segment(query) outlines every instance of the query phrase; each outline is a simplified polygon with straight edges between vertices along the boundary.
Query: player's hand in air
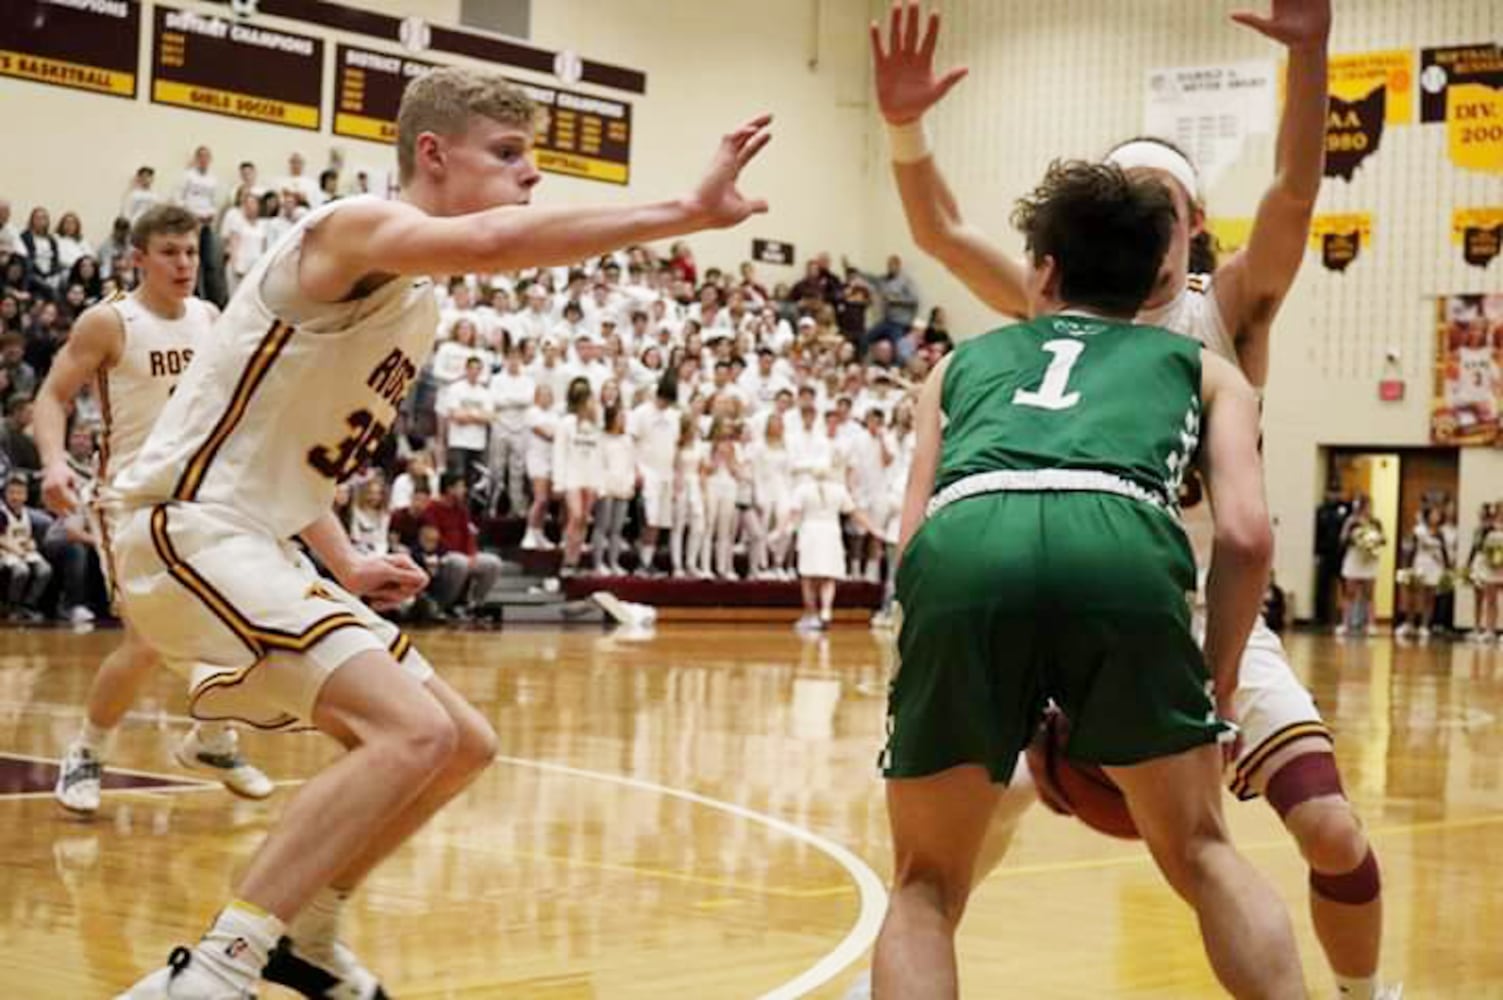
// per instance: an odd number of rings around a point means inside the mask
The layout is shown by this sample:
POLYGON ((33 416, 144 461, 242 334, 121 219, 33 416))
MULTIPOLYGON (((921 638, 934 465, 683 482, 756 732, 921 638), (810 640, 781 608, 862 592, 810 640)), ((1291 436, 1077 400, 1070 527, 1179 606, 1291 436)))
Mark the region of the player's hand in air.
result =
POLYGON ((1326 47, 1331 25, 1331 0, 1272 0, 1270 17, 1263 17, 1247 11, 1231 13, 1232 20, 1292 49, 1313 46, 1326 47))
POLYGON ((891 6, 887 45, 884 51, 881 27, 874 21, 869 28, 874 60, 878 102, 882 115, 890 124, 899 125, 914 121, 942 99, 969 71, 964 67, 953 68, 936 78, 933 62, 940 21, 938 11, 930 12, 921 36, 920 27, 923 21, 920 3, 915 0, 901 0, 891 6))
POLYGON ((420 593, 429 583, 429 575, 404 553, 381 556, 364 556, 354 563, 342 584, 353 593, 365 599, 379 611, 394 608, 420 593))
POLYGON ((66 462, 50 464, 44 472, 42 491, 45 506, 55 514, 65 517, 74 513, 80 504, 75 473, 66 462))
POLYGON ((769 210, 765 199, 749 199, 740 193, 736 185, 741 171, 772 138, 767 129, 772 120, 772 115, 764 114, 749 121, 724 137, 700 183, 689 199, 689 204, 697 216, 712 228, 726 228, 740 223, 753 214, 761 214, 769 210))

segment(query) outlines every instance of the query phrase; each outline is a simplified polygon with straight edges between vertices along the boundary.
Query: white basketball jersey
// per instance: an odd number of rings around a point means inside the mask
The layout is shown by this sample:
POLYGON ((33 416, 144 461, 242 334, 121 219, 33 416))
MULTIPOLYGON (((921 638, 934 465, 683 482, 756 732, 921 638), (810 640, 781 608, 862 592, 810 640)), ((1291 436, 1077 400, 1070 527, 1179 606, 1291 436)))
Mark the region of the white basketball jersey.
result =
MULTIPOLYGON (((1225 327, 1213 289, 1211 275, 1193 274, 1188 276, 1186 286, 1174 299, 1162 306, 1142 311, 1136 317, 1136 323, 1156 326, 1197 340, 1207 348, 1240 368, 1234 344, 1225 327)), ((1183 510, 1181 519, 1202 573, 1209 565, 1214 536, 1214 527, 1209 504, 1202 502, 1183 510)))
POLYGON ((301 295, 297 277, 305 232, 352 201, 344 199, 308 214, 247 275, 216 327, 215 335, 201 347, 134 465, 118 484, 125 502, 135 507, 166 502, 197 503, 225 509, 280 539, 300 533, 330 509, 336 484, 352 475, 371 458, 394 423, 397 410, 432 347, 439 317, 431 280, 397 276, 367 296, 336 304, 312 302, 301 295))
POLYGON ((111 500, 111 487, 133 464, 153 427, 187 368, 198 345, 204 342, 214 319, 212 305, 194 297, 185 301, 183 316, 167 320, 148 309, 136 295, 118 295, 105 303, 118 314, 124 331, 123 348, 117 363, 99 374, 97 385, 104 423, 98 480, 101 499, 111 500))

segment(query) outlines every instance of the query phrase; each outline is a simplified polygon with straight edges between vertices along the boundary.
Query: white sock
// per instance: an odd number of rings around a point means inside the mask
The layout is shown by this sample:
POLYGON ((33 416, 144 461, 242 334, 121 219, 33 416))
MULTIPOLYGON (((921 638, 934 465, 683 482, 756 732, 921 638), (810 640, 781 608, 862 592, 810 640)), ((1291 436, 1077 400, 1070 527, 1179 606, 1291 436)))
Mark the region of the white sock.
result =
POLYGON ((1336 978, 1339 997, 1343 1000, 1373 1000, 1377 996, 1378 982, 1376 976, 1363 978, 1338 976, 1336 978))
POLYGON ((243 987, 259 980, 271 952, 284 930, 283 921, 249 903, 235 899, 221 911, 213 924, 194 949, 197 964, 228 984, 243 987))
POLYGON ((199 722, 196 727, 197 739, 202 747, 212 753, 232 753, 237 748, 238 742, 237 735, 233 728, 222 722, 199 722))
POLYGON ((287 933, 295 943, 299 953, 307 957, 317 959, 328 955, 339 938, 340 924, 344 907, 351 895, 350 891, 326 887, 317 894, 292 922, 287 933))
POLYGON ((97 759, 105 758, 115 731, 97 726, 85 717, 77 737, 77 743, 88 751, 97 759))

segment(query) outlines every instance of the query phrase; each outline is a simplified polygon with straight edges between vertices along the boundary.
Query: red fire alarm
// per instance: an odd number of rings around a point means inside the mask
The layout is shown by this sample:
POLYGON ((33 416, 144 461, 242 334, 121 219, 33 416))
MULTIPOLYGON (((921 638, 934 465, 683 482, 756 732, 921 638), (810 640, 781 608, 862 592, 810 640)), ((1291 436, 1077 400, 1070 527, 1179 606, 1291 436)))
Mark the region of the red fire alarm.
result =
POLYGON ((1386 378, 1379 381, 1379 397, 1382 402, 1398 402, 1404 399, 1406 382, 1402 379, 1396 378, 1386 378))

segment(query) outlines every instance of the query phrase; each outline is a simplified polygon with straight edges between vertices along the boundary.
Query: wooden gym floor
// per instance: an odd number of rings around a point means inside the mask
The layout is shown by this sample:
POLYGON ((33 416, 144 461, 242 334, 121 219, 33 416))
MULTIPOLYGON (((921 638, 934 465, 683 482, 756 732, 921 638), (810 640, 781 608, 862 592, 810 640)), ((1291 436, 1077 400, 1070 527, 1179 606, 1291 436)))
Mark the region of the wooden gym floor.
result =
MULTIPOLYGON (((884 718, 885 649, 862 628, 846 627, 821 640, 801 640, 780 625, 667 626, 647 640, 577 630, 418 635, 430 660, 496 724, 503 756, 478 784, 381 870, 356 900, 351 940, 399 998, 777 997, 838 997, 864 964, 880 915, 889 854, 881 789, 873 770, 884 718)), ((1503 651, 1440 643, 1422 647, 1295 636, 1290 653, 1335 726, 1346 785, 1371 828, 1383 865, 1388 907, 1387 976, 1406 980, 1408 997, 1503 996, 1503 865, 1503 727, 1503 651)), ((223 898, 233 869, 256 845, 295 783, 333 755, 322 736, 247 735, 244 748, 286 787, 267 804, 245 803, 196 782, 112 791, 94 822, 66 817, 45 792, 0 795, 0 995, 9 1000, 108 997, 197 935, 223 898)), ((1188 998, 1217 995, 1188 912, 1161 884, 1139 846, 1106 840, 1035 808, 1003 869, 977 891, 962 934, 963 982, 969 996, 1188 998)), ((55 756, 73 732, 93 668, 117 634, 0 631, 0 757, 16 764, 55 756)), ((1228 803, 1238 840, 1293 906, 1309 979, 1318 996, 1332 991, 1303 909, 1305 868, 1265 805, 1228 803)), ((161 675, 121 732, 111 764, 181 782, 166 755, 184 727, 178 682, 161 675)))

